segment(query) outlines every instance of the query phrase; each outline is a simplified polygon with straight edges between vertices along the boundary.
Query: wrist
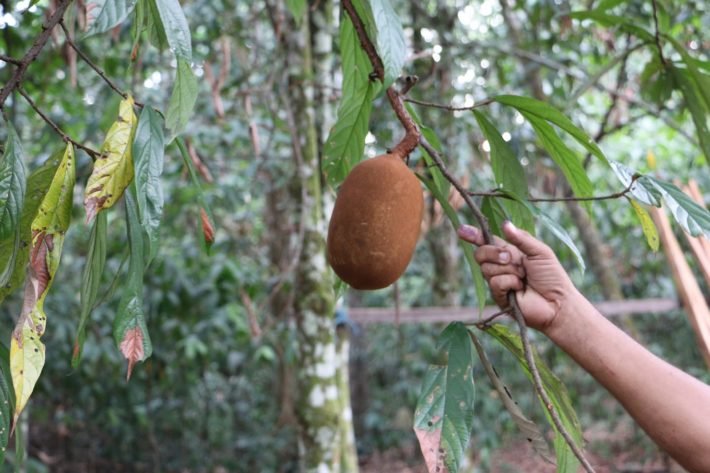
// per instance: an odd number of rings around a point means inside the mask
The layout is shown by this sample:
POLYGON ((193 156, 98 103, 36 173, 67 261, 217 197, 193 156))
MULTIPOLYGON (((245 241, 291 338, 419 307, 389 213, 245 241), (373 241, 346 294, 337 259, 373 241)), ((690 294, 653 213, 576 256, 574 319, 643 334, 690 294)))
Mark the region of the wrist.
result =
POLYGON ((541 331, 549 338, 555 342, 568 339, 580 328, 579 321, 579 316, 585 312, 585 304, 590 304, 584 296, 573 286, 569 290, 565 290, 561 296, 552 301, 556 308, 555 313, 549 322, 541 331))

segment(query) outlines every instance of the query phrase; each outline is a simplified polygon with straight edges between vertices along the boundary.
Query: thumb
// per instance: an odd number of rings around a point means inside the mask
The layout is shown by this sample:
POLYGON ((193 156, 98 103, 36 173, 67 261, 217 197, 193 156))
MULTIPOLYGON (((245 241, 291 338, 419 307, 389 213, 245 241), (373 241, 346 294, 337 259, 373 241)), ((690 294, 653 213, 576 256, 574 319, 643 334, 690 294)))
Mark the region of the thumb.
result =
POLYGON ((549 247, 528 233, 527 231, 517 228, 512 222, 508 221, 503 224, 503 231, 508 242, 511 243, 517 247, 526 255, 531 257, 536 256, 545 256, 549 255, 551 251, 549 247))

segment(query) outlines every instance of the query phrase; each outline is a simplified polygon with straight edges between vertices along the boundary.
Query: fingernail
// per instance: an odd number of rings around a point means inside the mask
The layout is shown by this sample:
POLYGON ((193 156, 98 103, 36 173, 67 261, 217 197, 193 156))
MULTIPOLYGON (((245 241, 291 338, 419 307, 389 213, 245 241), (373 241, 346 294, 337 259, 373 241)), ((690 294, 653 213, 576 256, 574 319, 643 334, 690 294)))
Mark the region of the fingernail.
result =
POLYGON ((459 227, 458 232, 459 236, 463 237, 468 238, 474 239, 478 237, 479 231, 477 228, 469 225, 463 225, 459 227))
POLYGON ((508 220, 507 220, 503 222, 503 226, 506 226, 510 229, 508 230, 516 231, 517 229, 517 228, 513 223, 512 221, 508 220))
POLYGON ((503 264, 508 264, 506 263, 510 262, 511 256, 509 252, 504 251, 500 253, 499 254, 499 262, 503 264))

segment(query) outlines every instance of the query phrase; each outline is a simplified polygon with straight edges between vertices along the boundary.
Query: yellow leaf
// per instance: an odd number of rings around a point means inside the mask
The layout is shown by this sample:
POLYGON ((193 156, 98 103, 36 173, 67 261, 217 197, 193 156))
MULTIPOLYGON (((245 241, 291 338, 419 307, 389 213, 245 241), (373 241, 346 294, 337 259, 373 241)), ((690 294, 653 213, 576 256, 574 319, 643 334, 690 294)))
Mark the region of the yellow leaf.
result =
POLYGON ((96 214, 101 210, 112 207, 120 198, 134 176, 132 153, 132 146, 137 119, 133 109, 134 102, 131 96, 120 102, 118 119, 112 125, 101 148, 100 157, 95 161, 92 173, 88 180, 85 193, 84 204, 87 215, 87 222, 92 221, 96 214))
POLYGON ((649 150, 646 157, 648 166, 650 170, 655 170, 657 165, 656 157, 652 150, 649 150))
POLYGON ((23 319, 22 326, 16 328, 11 339, 10 358, 10 367, 15 393, 16 402, 13 422, 14 426, 20 414, 26 405, 42 370, 45 360, 45 345, 40 341, 40 337, 44 330, 43 321, 46 319, 41 309, 35 309, 23 319))
POLYGON ((647 211, 637 202, 631 199, 628 199, 631 205, 640 221, 644 234, 649 245, 654 252, 658 251, 660 242, 656 227, 647 211))
POLYGON ((33 235, 27 279, 25 285, 24 297, 22 311, 12 335, 10 354, 10 370, 15 393, 16 401, 13 425, 17 420, 28 401, 41 372, 45 359, 45 348, 40 339, 46 329, 47 319, 43 308, 44 300, 53 280, 59 264, 64 238, 64 233, 49 234, 37 232, 33 235))

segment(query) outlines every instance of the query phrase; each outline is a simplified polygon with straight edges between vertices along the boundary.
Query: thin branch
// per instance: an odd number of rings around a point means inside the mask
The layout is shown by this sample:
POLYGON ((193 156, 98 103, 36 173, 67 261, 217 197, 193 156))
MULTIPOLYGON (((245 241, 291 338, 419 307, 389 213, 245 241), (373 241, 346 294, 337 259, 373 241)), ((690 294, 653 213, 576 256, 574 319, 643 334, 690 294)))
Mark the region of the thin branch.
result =
MULTIPOLYGON (((641 176, 638 175, 634 175, 629 185, 624 190, 610 194, 601 196, 579 197, 563 197, 535 198, 531 197, 527 198, 527 201, 532 202, 568 202, 572 201, 576 202, 609 200, 621 198, 630 193, 636 180, 641 176)), ((468 192, 470 196, 501 198, 511 199, 512 198, 496 190, 485 192, 468 192)))
POLYGON ((451 111, 469 111, 486 106, 495 101, 491 98, 489 98, 481 101, 471 106, 465 106, 459 107, 448 105, 441 104, 425 101, 415 99, 407 97, 403 101, 427 107, 441 109, 451 111))
POLYGON ((22 59, 10 79, 0 91, 0 109, 4 107, 5 102, 9 96, 20 84, 28 67, 38 56, 50 37, 53 29, 62 18, 67 8, 73 0, 61 0, 52 14, 42 25, 42 30, 31 47, 22 59))
MULTIPOLYGON (((123 91, 117 86, 111 80, 100 67, 99 67, 81 50, 78 47, 73 41, 69 32, 65 25, 63 20, 59 20, 59 24, 65 35, 65 39, 67 43, 78 54, 80 58, 92 68, 109 86, 113 90, 125 99, 129 96, 127 93, 123 91)), ((144 104, 140 102, 134 101, 135 105, 140 108, 143 108, 144 104)))
POLYGON ((658 16, 658 7, 657 0, 652 0, 652 5, 655 33, 655 39, 657 48, 659 52, 659 57, 663 65, 667 64, 666 58, 664 56, 663 50, 660 38, 660 32, 658 16))
POLYGON ((495 313, 488 317, 483 320, 479 321, 473 324, 478 328, 482 330, 488 328, 493 321, 501 316, 506 315, 511 315, 512 307, 508 307, 495 313))
POLYGON ((22 64, 21 61, 13 58, 4 54, 0 54, 0 61, 2 61, 6 63, 12 64, 16 66, 20 66, 22 64))
POLYGON ((26 100, 31 107, 65 142, 71 142, 76 147, 83 150, 94 159, 97 159, 100 155, 100 153, 74 140, 61 130, 57 124, 52 120, 40 109, 23 88, 18 86, 16 89, 21 96, 26 100))

